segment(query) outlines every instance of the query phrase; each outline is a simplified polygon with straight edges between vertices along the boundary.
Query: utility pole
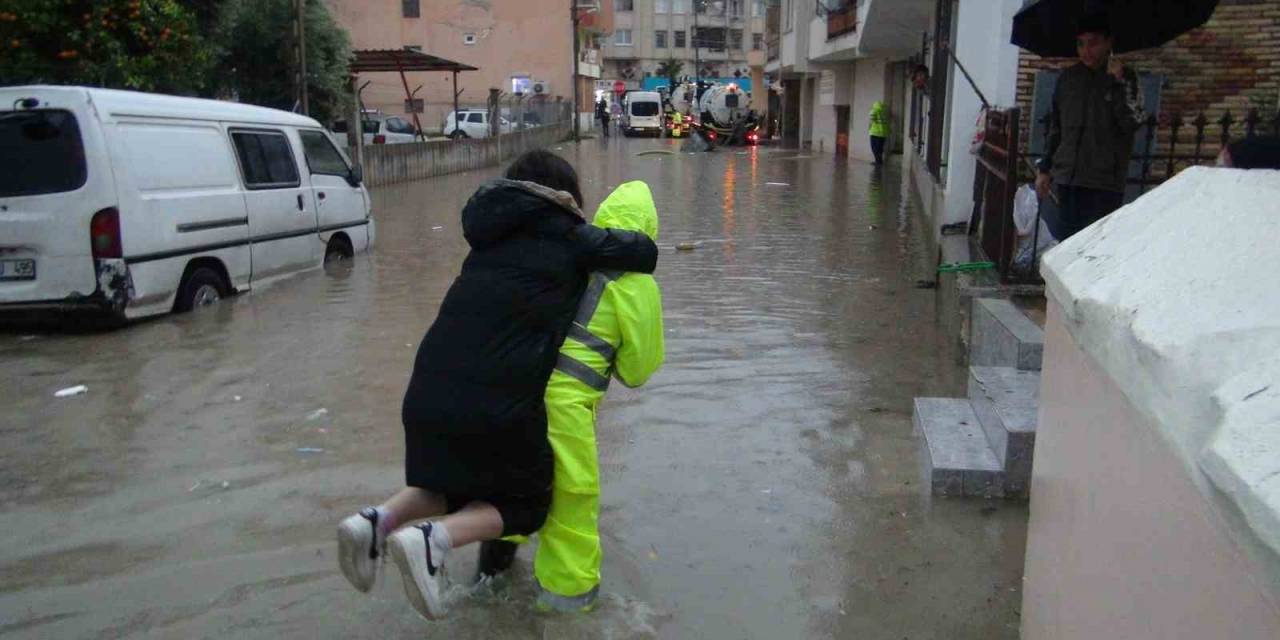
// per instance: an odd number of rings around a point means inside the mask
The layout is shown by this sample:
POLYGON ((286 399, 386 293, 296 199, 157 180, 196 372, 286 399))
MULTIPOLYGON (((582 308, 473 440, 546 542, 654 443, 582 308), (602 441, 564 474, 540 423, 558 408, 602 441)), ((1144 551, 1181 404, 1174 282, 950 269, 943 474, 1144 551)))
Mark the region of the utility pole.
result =
POLYGON ((579 111, 581 99, 581 92, 579 78, 580 48, 579 31, 579 13, 577 7, 577 0, 569 0, 573 33, 573 97, 572 114, 573 122, 572 129, 574 142, 580 142, 580 118, 579 111))
POLYGON ((301 106, 301 113, 309 116, 309 105, 307 81, 305 30, 305 12, 306 0, 295 0, 295 21, 297 68, 297 78, 298 102, 301 106))
POLYGON ((693 14, 693 22, 694 26, 693 31, 690 35, 690 42, 693 46, 695 67, 695 77, 694 98, 695 102, 700 99, 701 95, 700 86, 700 69, 698 28, 698 15, 702 6, 704 5, 705 0, 693 0, 692 4, 693 14))

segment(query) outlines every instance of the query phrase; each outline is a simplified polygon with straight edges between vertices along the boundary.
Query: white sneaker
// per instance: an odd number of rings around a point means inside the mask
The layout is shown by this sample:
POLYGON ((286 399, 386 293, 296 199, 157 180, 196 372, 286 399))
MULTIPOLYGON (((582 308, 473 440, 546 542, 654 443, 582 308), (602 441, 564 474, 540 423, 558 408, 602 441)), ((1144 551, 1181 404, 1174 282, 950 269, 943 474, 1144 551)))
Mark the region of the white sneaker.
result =
POLYGON ((378 511, 371 507, 366 507, 358 513, 343 520, 337 528, 338 548, 338 558, 341 572, 357 590, 368 593, 375 581, 385 540, 380 540, 377 534, 378 511))
POLYGON ((443 561, 446 551, 437 547, 431 540, 432 523, 428 522, 414 526, 402 528, 388 539, 388 550, 393 561, 398 565, 402 575, 406 595, 415 609, 428 620, 437 620, 443 618, 446 612, 441 596, 445 573, 443 561))

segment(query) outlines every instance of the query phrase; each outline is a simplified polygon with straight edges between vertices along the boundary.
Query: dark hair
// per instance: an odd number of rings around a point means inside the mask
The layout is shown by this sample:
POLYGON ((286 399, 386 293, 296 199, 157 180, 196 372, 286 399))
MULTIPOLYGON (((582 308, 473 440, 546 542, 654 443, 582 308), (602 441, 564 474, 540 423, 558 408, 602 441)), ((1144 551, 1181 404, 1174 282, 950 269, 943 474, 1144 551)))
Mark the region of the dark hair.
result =
POLYGON ((553 189, 570 193, 580 208, 584 205, 576 171, 567 161, 555 154, 545 150, 533 150, 520 155, 508 169, 505 175, 506 179, 532 182, 553 189))
POLYGON ((1100 34, 1108 38, 1112 36, 1111 20, 1108 14, 1104 12, 1095 12, 1086 15, 1081 18, 1077 26, 1076 31, 1076 36, 1088 33, 1093 33, 1100 34))
POLYGON ((1231 167, 1242 169, 1280 169, 1280 137, 1272 136, 1253 136, 1230 144, 1227 149, 1231 159, 1231 167))
POLYGON ((911 75, 913 77, 917 74, 923 73, 927 78, 929 75, 929 69, 926 65, 922 64, 917 64, 912 71, 911 75))

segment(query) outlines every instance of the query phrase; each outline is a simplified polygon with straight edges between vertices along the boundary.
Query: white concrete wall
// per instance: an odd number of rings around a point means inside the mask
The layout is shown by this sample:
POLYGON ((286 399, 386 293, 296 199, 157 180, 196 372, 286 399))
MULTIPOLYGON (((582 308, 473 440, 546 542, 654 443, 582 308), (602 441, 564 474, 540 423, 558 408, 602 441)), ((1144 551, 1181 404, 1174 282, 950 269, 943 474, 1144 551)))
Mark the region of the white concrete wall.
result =
POLYGON ((1271 240, 1280 236, 1275 202, 1280 201, 1280 172, 1195 167, 1185 171, 1047 253, 1043 270, 1050 307, 1034 465, 1022 615, 1024 640, 1280 638, 1280 409, 1280 281, 1258 275, 1280 272, 1280 256, 1271 240))
POLYGON ((869 141, 870 111, 875 101, 886 101, 885 90, 885 74, 888 61, 884 59, 863 58, 857 61, 854 76, 853 98, 851 104, 850 155, 852 159, 870 162, 874 160, 869 141))
MULTIPOLYGON (((961 0, 957 12, 955 52, 987 99, 995 106, 1007 108, 1015 105, 1019 49, 1010 44, 1013 17, 1022 7, 1022 0, 961 0)), ((946 202, 942 218, 937 225, 967 221, 971 215, 974 174, 976 159, 968 151, 982 103, 957 66, 952 64, 950 70, 952 91, 949 97, 950 136, 947 142, 950 150, 946 181, 946 202)))
POLYGON ((1094 640, 1102 638, 1133 640, 1273 640, 1280 636, 1280 606, 1259 579, 1259 567, 1223 532, 1222 517, 1206 502, 1156 425, 1136 410, 1119 387, 1084 351, 1065 327, 1062 301, 1051 298, 1046 336, 1041 405, 1036 445, 1020 634, 1023 640, 1094 640))

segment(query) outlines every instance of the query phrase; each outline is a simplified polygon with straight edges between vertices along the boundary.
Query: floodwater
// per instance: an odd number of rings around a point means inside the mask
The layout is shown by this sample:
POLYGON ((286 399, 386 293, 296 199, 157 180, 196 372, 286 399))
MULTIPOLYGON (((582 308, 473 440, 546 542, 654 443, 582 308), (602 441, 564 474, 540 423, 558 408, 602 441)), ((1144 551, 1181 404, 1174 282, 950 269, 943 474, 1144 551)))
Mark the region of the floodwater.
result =
POLYGON ((282 637, 1016 639, 1027 509, 1018 503, 930 499, 922 477, 910 403, 918 395, 964 395, 951 341, 937 330, 935 292, 914 288, 929 264, 899 170, 774 149, 722 149, 710 154, 635 155, 642 150, 679 148, 668 141, 613 139, 558 147, 579 169, 589 204, 623 180, 648 180, 659 204, 663 252, 657 276, 664 295, 668 348, 665 368, 643 389, 612 388, 600 417, 605 578, 601 606, 589 616, 547 616, 532 612, 528 549, 507 581, 479 591, 465 587, 475 567, 472 549, 450 557, 452 617, 441 623, 424 622, 410 609, 393 566, 368 596, 351 590, 336 568, 333 528, 343 516, 392 493, 402 482, 399 406, 417 345, 466 253, 457 215, 467 196, 496 168, 375 191, 379 244, 345 269, 305 274, 185 317, 168 317, 97 335, 0 333, 0 635, 7 637, 277 638, 282 637), (53 392, 81 383, 88 393, 58 400, 53 392), (695 251, 675 251, 681 242, 701 242, 695 251))

